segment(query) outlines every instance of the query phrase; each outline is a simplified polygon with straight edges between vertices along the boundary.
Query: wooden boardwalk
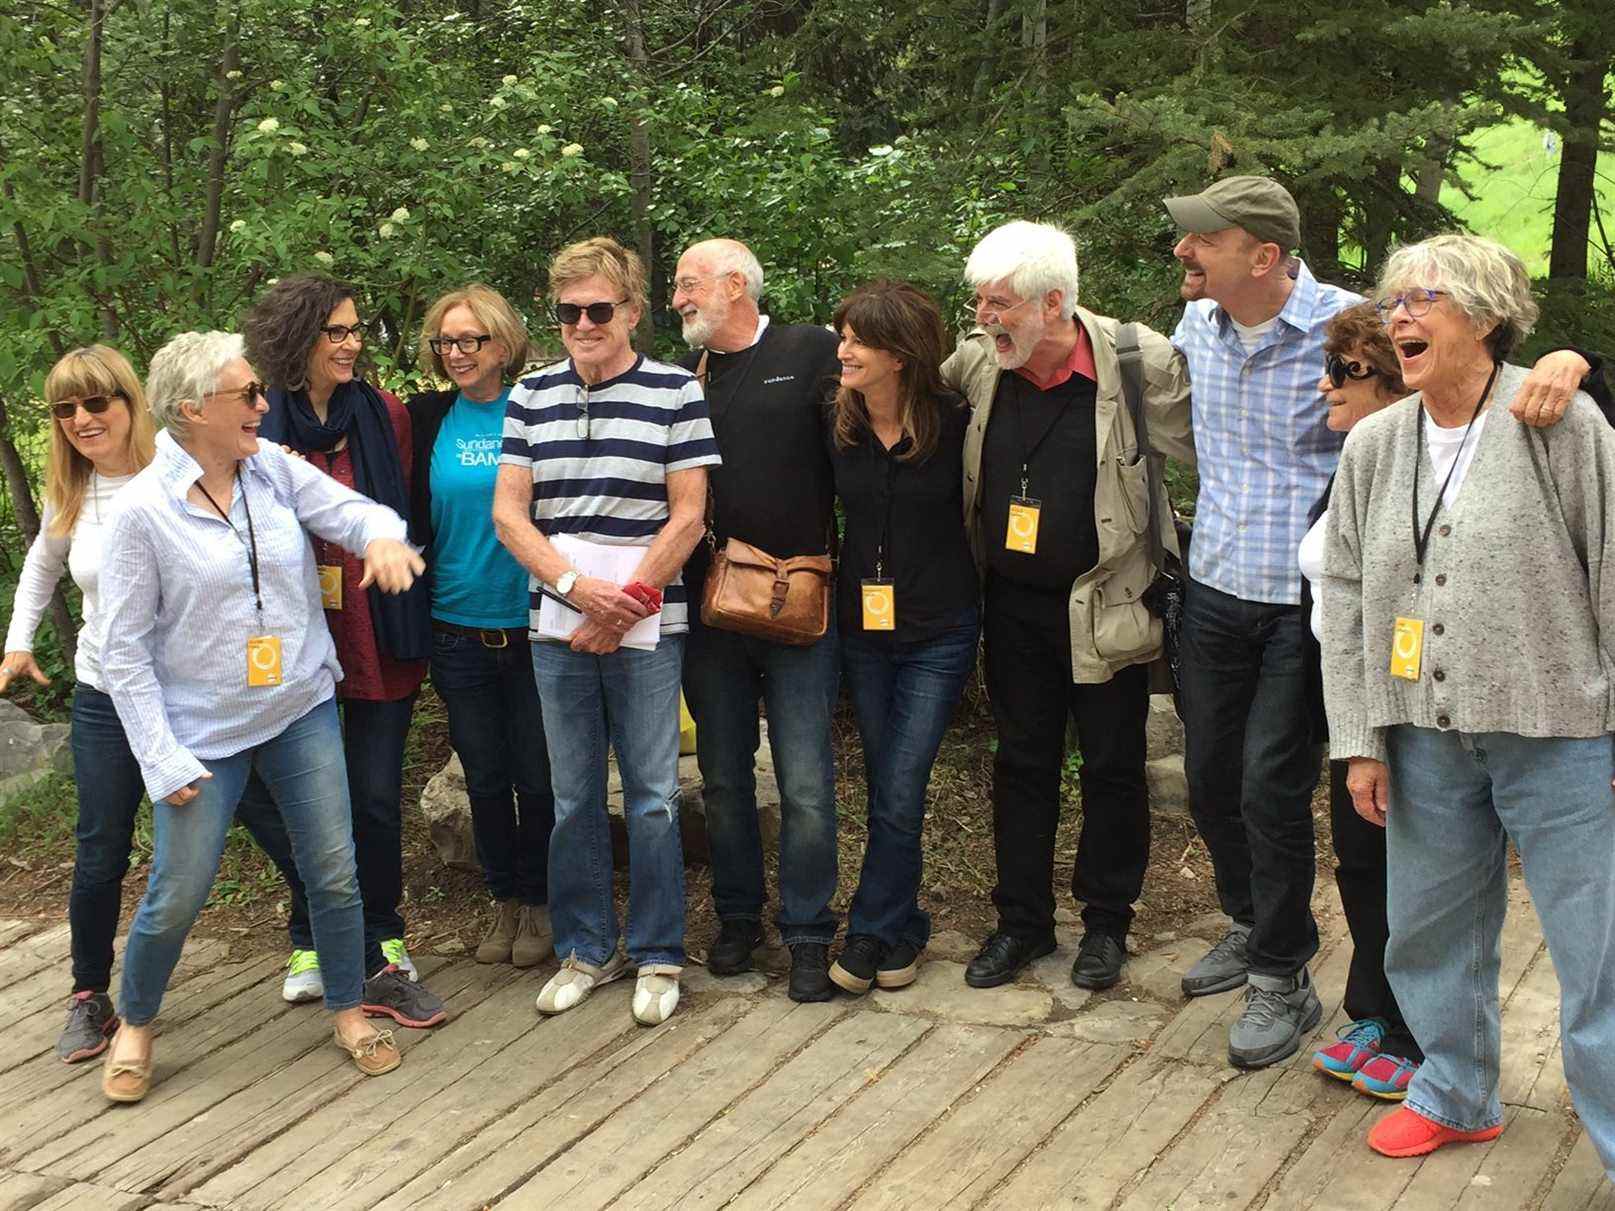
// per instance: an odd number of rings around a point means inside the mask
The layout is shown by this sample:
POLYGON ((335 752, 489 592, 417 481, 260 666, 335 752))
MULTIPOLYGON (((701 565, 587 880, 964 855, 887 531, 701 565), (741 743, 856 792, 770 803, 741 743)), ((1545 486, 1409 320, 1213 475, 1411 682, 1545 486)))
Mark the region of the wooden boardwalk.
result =
MULTIPOLYGON (((1451 1148, 1418 1164, 1370 1155, 1361 1138, 1385 1108, 1310 1070, 1309 1049, 1279 1068, 1239 1076, 1225 1064, 1225 1030, 1241 1003, 1235 994, 1184 1003, 1173 987, 1205 943, 1173 940, 1131 961, 1129 983, 1112 998, 1089 998, 1064 982, 1070 943, 1017 986, 979 993, 959 981, 965 939, 940 937, 922 983, 901 993, 799 1007, 758 974, 721 983, 691 968, 682 1009, 660 1029, 637 1028, 629 1017, 630 982, 609 986, 571 1014, 541 1022, 532 1005, 543 976, 434 958, 420 964, 455 1016, 437 1032, 402 1031, 405 1065, 389 1078, 363 1079, 330 1042, 326 1015, 281 1003, 276 959, 224 962, 219 943, 192 943, 163 1009, 155 1089, 139 1107, 111 1107, 100 1097, 98 1063, 64 1067, 51 1056, 66 986, 67 928, 0 921, 0 1209, 273 1208, 815 1208, 1355 1208, 1615 1209, 1615 1196, 1570 1109, 1557 1047, 1557 988, 1534 915, 1517 889, 1506 933, 1503 969, 1507 1130, 1494 1145, 1451 1148)), ((1313 971, 1334 1028, 1347 955, 1335 939, 1313 971)))

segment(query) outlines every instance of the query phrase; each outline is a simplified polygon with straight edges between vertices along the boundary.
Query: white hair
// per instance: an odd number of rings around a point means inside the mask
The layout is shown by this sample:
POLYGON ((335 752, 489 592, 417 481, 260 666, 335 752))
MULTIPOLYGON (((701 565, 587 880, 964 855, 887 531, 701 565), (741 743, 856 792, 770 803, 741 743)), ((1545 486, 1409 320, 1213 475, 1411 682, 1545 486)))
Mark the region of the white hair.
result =
POLYGON ((712 274, 719 277, 738 272, 743 276, 747 295, 755 302, 761 298, 764 281, 763 269, 755 255, 745 245, 735 241, 721 241, 710 254, 710 265, 712 274))
POLYGON ((150 360, 145 392, 156 422, 183 437, 189 428, 180 406, 187 402, 200 412, 203 399, 214 392, 219 375, 230 363, 244 356, 244 343, 242 335, 218 331, 182 333, 170 339, 150 360))
POLYGON ((1522 260, 1502 244, 1483 237, 1465 234, 1447 234, 1396 249, 1388 258, 1380 276, 1378 292, 1382 297, 1413 286, 1444 292, 1481 332, 1494 357, 1505 359, 1531 331, 1540 313, 1532 294, 1530 279, 1522 260))
POLYGON ((976 288, 1005 280, 1024 299, 1039 298, 1049 291, 1059 290, 1068 315, 1075 306, 1078 298, 1079 274, 1075 243, 1068 233, 1054 225, 1017 220, 994 229, 975 246, 967 261, 964 276, 967 283, 976 288))

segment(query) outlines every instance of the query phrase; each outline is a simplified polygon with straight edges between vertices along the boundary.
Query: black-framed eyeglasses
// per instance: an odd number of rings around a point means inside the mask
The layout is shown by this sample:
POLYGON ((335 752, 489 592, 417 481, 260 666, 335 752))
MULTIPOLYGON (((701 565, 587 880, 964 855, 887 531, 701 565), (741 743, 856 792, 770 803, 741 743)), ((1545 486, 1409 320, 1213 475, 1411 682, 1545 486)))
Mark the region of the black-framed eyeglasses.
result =
POLYGON ((1386 295, 1375 300, 1374 305, 1382 324, 1388 324, 1398 307, 1404 307, 1410 317, 1419 318, 1429 313, 1435 302, 1449 291, 1415 288, 1396 295, 1386 295))
POLYGON ((450 338, 430 338, 428 343, 433 353, 439 356, 454 350, 464 354, 474 354, 480 351, 484 345, 495 338, 489 334, 479 334, 450 338))
POLYGON ((1347 380, 1362 381, 1380 374, 1379 370, 1371 365, 1366 365, 1358 361, 1345 359, 1337 354, 1330 354, 1326 356, 1325 371, 1335 389, 1343 388, 1347 380))
POLYGON ((242 388, 225 391, 217 391, 212 393, 213 398, 230 399, 235 399, 244 406, 251 407, 256 399, 260 397, 267 398, 267 388, 261 381, 251 381, 242 388))
POLYGON ((365 336, 366 328, 365 323, 350 325, 343 325, 335 324, 322 326, 320 331, 331 344, 338 345, 343 344, 351 335, 362 342, 365 336))
POLYGON ((582 305, 571 303, 558 302, 553 305, 553 314, 559 323, 566 326, 576 325, 585 313, 593 325, 602 326, 610 323, 614 316, 616 308, 627 303, 628 299, 624 298, 613 302, 603 301, 582 305))
POLYGON ((105 413, 114 399, 128 399, 120 392, 73 398, 52 402, 49 406, 52 416, 59 420, 71 419, 80 406, 89 414, 96 415, 105 413))

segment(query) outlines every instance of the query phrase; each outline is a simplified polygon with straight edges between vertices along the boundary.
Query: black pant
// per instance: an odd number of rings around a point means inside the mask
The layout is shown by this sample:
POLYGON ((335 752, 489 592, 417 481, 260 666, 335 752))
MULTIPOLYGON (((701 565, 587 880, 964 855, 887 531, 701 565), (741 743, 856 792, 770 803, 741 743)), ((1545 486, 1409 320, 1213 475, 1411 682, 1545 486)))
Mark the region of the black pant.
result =
POLYGON ((1067 594, 1043 592, 990 580, 985 609, 986 673, 998 736, 993 785, 995 844, 998 882, 993 894, 1001 931, 1037 940, 1052 936, 1054 926, 1053 863, 1068 710, 1075 723, 1083 760, 1080 770, 1083 818, 1071 894, 1083 904, 1084 927, 1124 939, 1133 917, 1132 904, 1141 894, 1149 853, 1150 830, 1145 772, 1148 682, 1146 666, 1127 667, 1105 684, 1073 684, 1067 594))
POLYGON ((1330 761, 1330 794, 1333 846, 1337 861, 1336 881, 1354 947, 1344 994, 1344 1008, 1351 1019, 1381 1018, 1390 1026, 1381 1048, 1386 1053, 1422 1061, 1423 1054, 1405 1023, 1385 972, 1385 951, 1388 938, 1386 830, 1363 819, 1355 810, 1346 785, 1347 761, 1330 761))
POLYGON ((1188 585, 1182 632, 1185 763, 1193 817, 1212 859, 1222 911, 1252 931, 1246 948, 1251 971, 1285 977, 1298 972, 1318 951, 1318 934, 1310 907, 1316 864, 1311 803, 1320 761, 1308 706, 1307 622, 1299 606, 1242 601, 1193 580, 1188 585))

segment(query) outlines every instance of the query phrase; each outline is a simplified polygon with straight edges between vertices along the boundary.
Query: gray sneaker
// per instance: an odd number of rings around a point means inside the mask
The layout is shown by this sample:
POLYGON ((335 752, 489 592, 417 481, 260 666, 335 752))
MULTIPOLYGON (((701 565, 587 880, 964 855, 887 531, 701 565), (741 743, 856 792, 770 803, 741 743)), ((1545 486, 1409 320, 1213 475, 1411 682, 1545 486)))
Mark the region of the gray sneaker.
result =
POLYGON ((1190 997, 1203 996, 1235 989, 1246 982, 1248 963, 1246 949, 1251 927, 1235 923, 1224 936, 1182 978, 1181 985, 1184 995, 1190 997))
POLYGON ((1305 967, 1292 977, 1277 977, 1254 973, 1249 974, 1246 1006, 1239 1020, 1229 1030, 1229 1059, 1233 1066, 1247 1070, 1265 1067, 1295 1054, 1304 1036, 1317 1026, 1322 1016, 1322 1007, 1305 967))
POLYGON ((368 978, 363 987, 362 1010, 369 1017, 390 1017, 402 1026, 423 1029, 441 1024, 447 1017, 444 1002, 420 983, 412 983, 396 965, 390 964, 375 975, 368 978))
POLYGON ((95 1057, 104 1051, 119 1024, 111 999, 105 992, 82 991, 74 994, 69 1000, 67 1021, 55 1047, 57 1057, 64 1063, 74 1063, 95 1057))

